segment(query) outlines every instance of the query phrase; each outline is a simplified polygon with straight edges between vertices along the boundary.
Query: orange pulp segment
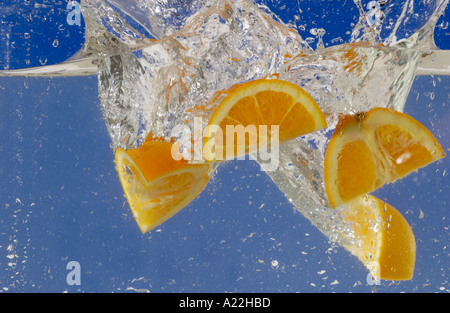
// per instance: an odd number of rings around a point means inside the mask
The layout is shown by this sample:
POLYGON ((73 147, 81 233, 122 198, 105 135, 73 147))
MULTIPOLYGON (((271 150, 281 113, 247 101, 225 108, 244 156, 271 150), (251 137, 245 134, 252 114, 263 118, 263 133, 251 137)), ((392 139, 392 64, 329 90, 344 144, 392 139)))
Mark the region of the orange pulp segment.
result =
POLYGON ((117 149, 115 155, 117 169, 124 192, 135 219, 142 233, 149 231, 167 220, 193 200, 204 188, 209 181, 208 170, 208 165, 202 164, 188 164, 184 159, 177 161, 172 156, 172 143, 152 140, 148 138, 140 147, 131 150, 117 149))
POLYGON ((324 115, 315 100, 305 91, 296 85, 286 81, 271 79, 259 79, 231 87, 229 91, 225 92, 227 96, 223 99, 213 113, 205 131, 204 142, 204 156, 207 161, 230 159, 250 153, 258 150, 262 142, 268 147, 277 140, 281 142, 298 137, 323 128, 327 126, 324 115), (278 126, 278 135, 275 139, 276 132, 273 132, 274 126, 278 126), (238 139, 234 140, 236 134, 238 139))
POLYGON ((354 234, 355 240, 355 244, 343 245, 353 254, 369 269, 373 277, 380 279, 393 280, 408 280, 412 278, 414 273, 416 250, 416 245, 414 235, 408 223, 401 213, 392 206, 373 196, 367 195, 358 197, 350 201, 347 205, 342 207, 342 215, 345 221, 349 222, 351 230, 354 234))
POLYGON ((430 131, 416 120, 406 114, 385 108, 374 108, 368 112, 352 116, 345 116, 339 123, 331 138, 326 151, 324 165, 326 190, 330 206, 334 208, 360 195, 371 192, 385 184, 401 178, 416 170, 444 157, 445 153, 439 143, 430 131))

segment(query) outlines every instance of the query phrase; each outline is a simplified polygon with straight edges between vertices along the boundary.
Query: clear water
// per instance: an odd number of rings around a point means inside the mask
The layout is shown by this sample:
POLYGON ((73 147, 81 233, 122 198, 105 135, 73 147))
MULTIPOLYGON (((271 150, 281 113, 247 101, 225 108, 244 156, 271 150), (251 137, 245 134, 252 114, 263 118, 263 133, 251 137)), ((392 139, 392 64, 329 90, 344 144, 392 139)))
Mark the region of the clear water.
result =
MULTIPOLYGON (((414 79, 416 70, 423 53, 434 48, 432 38, 436 18, 442 14, 445 4, 436 3, 436 9, 422 28, 408 38, 398 41, 390 34, 384 47, 379 35, 381 15, 373 17, 375 23, 371 26, 370 13, 360 8, 361 4, 357 2, 361 16, 360 22, 354 27, 351 43, 325 48, 319 40, 315 50, 296 31, 273 19, 267 13, 248 1, 205 1, 176 15, 188 17, 174 23, 171 19, 155 22, 150 15, 149 24, 157 24, 163 30, 155 30, 150 26, 150 31, 157 39, 161 33, 166 34, 144 48, 129 54, 119 54, 99 60, 99 94, 107 126, 112 139, 112 148, 122 147, 131 148, 138 146, 149 132, 170 139, 173 135, 173 128, 187 124, 192 133, 194 117, 202 118, 204 127, 222 97, 212 102, 218 91, 223 91, 236 84, 264 77, 272 77, 290 81, 304 88, 314 97, 327 117, 329 128, 282 145, 280 149, 280 163, 276 170, 267 170, 268 174, 295 207, 334 242, 342 244, 345 238, 353 238, 342 221, 338 217, 339 212, 328 209, 323 180, 323 163, 326 144, 340 114, 361 112, 380 106, 402 111, 414 79)), ((190 133, 177 132, 176 139, 190 142, 190 133)), ((149 12, 164 11, 156 5, 149 12)), ((315 30, 314 34, 320 35, 323 31, 315 30)), ((268 169, 268 164, 261 164, 262 168, 268 169)))
MULTIPOLYGON (((138 145, 149 131, 169 138, 172 129, 186 120, 191 123, 194 116, 201 116, 206 122, 218 101, 211 103, 217 91, 224 90, 233 84, 261 77, 274 77, 295 82, 313 95, 326 115, 329 129, 283 144, 280 149, 280 168, 266 172, 291 204, 307 218, 334 244, 342 242, 337 227, 344 227, 326 207, 326 198, 323 186, 323 156, 327 141, 335 125, 338 114, 366 110, 375 106, 387 106, 403 111, 414 80, 423 59, 438 52, 432 40, 432 32, 448 1, 427 1, 421 7, 413 1, 397 2, 383 6, 383 10, 369 10, 366 2, 355 1, 354 6, 359 16, 350 27, 344 45, 342 37, 337 37, 328 42, 324 39, 329 29, 313 28, 301 23, 308 10, 299 1, 298 14, 293 14, 293 19, 282 21, 261 2, 259 6, 247 1, 191 1, 182 6, 177 2, 130 1, 126 6, 120 1, 84 1, 83 14, 87 29, 85 47, 70 61, 72 65, 84 61, 85 68, 72 70, 65 64, 41 69, 38 75, 44 76, 56 69, 58 75, 91 74, 98 69, 98 95, 112 150, 120 146, 130 148, 138 145), (353 70, 347 55, 349 50, 354 48, 354 58, 361 62, 361 66, 353 70), (409 28, 409 19, 422 19, 416 22, 417 29, 409 28), (195 110, 202 105, 208 110, 195 110), (389 16, 389 9, 398 13, 389 16), (352 43, 366 42, 356 47, 352 43), (416 17, 417 12, 427 12, 416 17)), ((10 234, 10 244, 5 246, 12 260, 8 266, 9 275, 19 281, 20 277, 15 255, 25 254, 27 238, 10 234), (22 241, 21 249, 15 241, 22 241)), ((268 250, 280 251, 283 242, 275 242, 271 227, 268 231, 253 231, 240 235, 243 243, 255 236, 267 238, 268 250)), ((120 290, 153 290, 147 276, 129 280, 126 286, 114 286, 120 290)), ((280 273, 287 271, 277 259, 269 260, 255 256, 254 270, 269 264, 272 271, 280 273)), ((206 193, 212 195, 212 205, 224 200, 217 193, 227 182, 221 177, 214 179, 206 193)), ((238 173, 233 167, 235 163, 227 163, 216 170, 238 173)), ((18 72, 19 75, 36 75, 35 69, 18 72)), ((448 75, 444 67, 429 70, 448 75)), ((8 199, 8 207, 23 200, 8 199)), ((271 3, 275 9, 288 10, 281 5, 271 3)), ((249 193, 256 192, 251 188, 236 187, 249 193)), ((446 170, 438 167, 441 177, 446 177, 446 170)), ((170 282, 160 290, 170 290, 170 282)), ((222 290, 230 290, 230 285, 223 286, 222 290)), ((236 276, 237 281, 248 276, 236 276)), ((158 229, 150 238, 158 236, 158 229)), ((20 216, 20 209, 13 213, 20 216)), ((3 75, 15 75, 11 71, 3 75)), ((440 80, 436 78, 434 82, 439 85, 440 80)), ((313 248, 304 254, 313 253, 313 248)), ((264 208, 264 202, 257 207, 264 208)))

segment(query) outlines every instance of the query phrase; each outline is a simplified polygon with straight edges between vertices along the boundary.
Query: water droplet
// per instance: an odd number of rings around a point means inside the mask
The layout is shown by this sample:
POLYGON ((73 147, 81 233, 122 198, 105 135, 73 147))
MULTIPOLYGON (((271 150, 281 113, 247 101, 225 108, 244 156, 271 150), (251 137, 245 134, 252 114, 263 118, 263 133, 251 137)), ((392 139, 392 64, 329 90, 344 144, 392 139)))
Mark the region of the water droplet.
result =
POLYGON ((439 26, 440 28, 444 30, 446 30, 448 28, 449 24, 449 22, 447 21, 444 23, 443 21, 439 26))
POLYGON ((30 34, 26 32, 25 34, 24 32, 24 37, 25 39, 29 39, 30 38, 30 34))
POLYGON ((424 216, 424 214, 422 210, 420 209, 419 208, 420 212, 419 215, 419 219, 422 219, 424 216))
POLYGON ((47 58, 40 58, 39 61, 41 65, 45 65, 47 62, 47 58))
POLYGON ((54 46, 52 47, 56 47, 60 44, 59 43, 58 39, 55 39, 52 44, 54 46))

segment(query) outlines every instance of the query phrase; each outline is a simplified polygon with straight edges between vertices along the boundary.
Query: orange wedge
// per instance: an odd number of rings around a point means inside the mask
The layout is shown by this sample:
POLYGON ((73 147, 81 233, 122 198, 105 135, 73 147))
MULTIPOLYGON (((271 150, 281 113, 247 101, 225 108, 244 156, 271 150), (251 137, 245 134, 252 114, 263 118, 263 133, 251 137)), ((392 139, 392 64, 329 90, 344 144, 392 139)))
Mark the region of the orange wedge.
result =
POLYGON ((223 99, 213 113, 204 134, 204 156, 207 161, 231 159, 256 151, 261 147, 261 143, 268 147, 277 141, 281 142, 301 136, 326 127, 326 123, 324 115, 315 101, 306 91, 292 83, 280 80, 261 79, 252 81, 231 87, 229 91, 225 92, 227 96, 223 99))
POLYGON ((360 195, 372 192, 383 185, 401 178, 418 169, 444 157, 445 153, 435 137, 420 123, 406 114, 384 108, 374 108, 368 112, 344 117, 338 124, 327 147, 324 164, 325 184, 330 206, 334 208, 360 195))
POLYGON ((412 278, 414 273, 416 250, 416 245, 414 235, 408 223, 399 211, 390 205, 375 197, 369 195, 358 197, 350 201, 342 210, 344 220, 348 222, 355 239, 355 244, 343 246, 359 258, 371 272, 372 276, 379 279, 394 280, 408 280, 412 278))
POLYGON ((209 179, 208 172, 208 165, 202 164, 189 164, 184 159, 177 161, 172 157, 172 143, 152 140, 149 136, 142 146, 132 150, 117 149, 115 155, 117 169, 121 183, 130 207, 138 225, 143 233, 147 232, 167 220, 193 200, 204 188, 207 184, 209 179))

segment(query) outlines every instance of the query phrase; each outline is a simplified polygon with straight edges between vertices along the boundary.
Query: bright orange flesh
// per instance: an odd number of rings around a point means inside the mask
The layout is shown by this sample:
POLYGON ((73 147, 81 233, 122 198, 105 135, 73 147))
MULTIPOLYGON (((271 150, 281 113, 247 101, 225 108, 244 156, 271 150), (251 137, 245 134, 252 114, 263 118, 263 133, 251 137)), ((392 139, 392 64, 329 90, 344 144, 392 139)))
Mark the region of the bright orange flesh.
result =
POLYGON ((116 165, 121 183, 130 207, 138 225, 143 233, 147 232, 167 220, 193 200, 205 187, 209 179, 207 165, 197 164, 189 164, 184 160, 176 161, 172 155, 173 144, 165 142, 147 139, 143 145, 136 149, 131 150, 117 149, 116 154, 116 165))
POLYGON ((374 108, 368 112, 353 117, 347 116, 340 121, 328 145, 324 161, 325 171, 325 184, 330 206, 334 208, 360 195, 372 192, 381 186, 401 178, 416 170, 444 157, 445 154, 441 146, 432 134, 420 123, 408 115, 385 108, 374 108))
POLYGON ((431 163, 433 159, 432 151, 427 150, 421 143, 414 139, 412 135, 408 130, 392 125, 385 125, 377 128, 375 132, 376 139, 380 146, 387 156, 388 156, 394 161, 393 164, 394 168, 398 175, 403 176, 425 164, 431 163), (415 151, 412 155, 411 151, 415 151))
POLYGON ((376 168, 369 148, 363 140, 355 140, 344 145, 338 158, 338 180, 337 185, 343 201, 347 201, 363 193, 367 190, 370 190, 376 181, 376 168), (356 175, 344 175, 350 172, 354 173, 356 175), (359 179, 364 176, 363 180, 359 179))
POLYGON ((316 102, 309 94, 299 87, 286 81, 262 79, 248 82, 238 86, 234 86, 226 92, 227 96, 223 99, 211 117, 208 126, 219 126, 222 133, 210 133, 206 132, 204 140, 205 144, 204 154, 207 161, 230 159, 258 150, 260 140, 266 140, 268 147, 276 138, 272 137, 270 132, 274 125, 279 127, 279 142, 295 138, 326 127, 325 117, 316 102), (239 136, 244 132, 248 140, 238 142, 239 136), (239 132, 233 126, 242 125, 239 132), (259 126, 266 126, 265 130, 259 126), (212 140, 215 145, 210 145, 212 140))
POLYGON ((412 278, 414 273, 416 250, 416 245, 414 235, 408 223, 401 213, 392 206, 373 196, 360 196, 350 201, 342 211, 343 219, 350 223, 353 232, 356 239, 356 244, 344 246, 360 259, 376 278, 390 280, 408 280, 412 278))

